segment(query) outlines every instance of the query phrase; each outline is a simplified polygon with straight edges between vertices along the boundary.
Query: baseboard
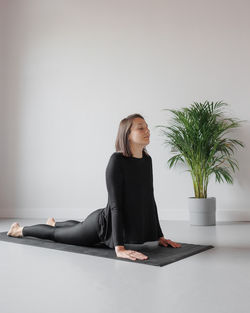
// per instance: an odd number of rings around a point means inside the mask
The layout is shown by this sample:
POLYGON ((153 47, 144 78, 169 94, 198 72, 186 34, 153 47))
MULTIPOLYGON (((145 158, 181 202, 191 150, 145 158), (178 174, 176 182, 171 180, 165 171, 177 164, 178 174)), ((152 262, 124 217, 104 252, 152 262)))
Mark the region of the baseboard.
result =
MULTIPOLYGON (((232 221, 232 222, 243 221, 250 221, 250 210, 218 210, 217 208, 216 213, 216 221, 223 221, 227 222, 232 221)), ((189 214, 188 209, 186 210, 167 210, 159 212, 159 219, 162 220, 183 220, 188 221, 189 219, 189 214)))
POLYGON ((56 219, 64 219, 62 220, 71 219, 82 220, 86 218, 91 212, 95 210, 96 209, 90 210, 79 208, 66 209, 64 208, 47 208, 31 209, 27 209, 20 208, 16 209, 0 209, 0 218, 9 218, 30 219, 45 219, 49 217, 53 217, 56 219))
MULTIPOLYGON (((91 212, 96 209, 89 210, 81 208, 73 208, 69 210, 58 208, 44 208, 42 209, 0 209, 0 218, 10 218, 31 219, 36 218, 40 219, 45 219, 49 217, 53 217, 57 219, 71 219, 82 220, 86 218, 91 212), (67 210, 67 214, 65 213, 67 210)), ((220 210, 216 209, 216 221, 250 221, 250 210, 220 210)), ((188 209, 184 210, 158 210, 159 220, 180 220, 189 221, 189 214, 188 209)))

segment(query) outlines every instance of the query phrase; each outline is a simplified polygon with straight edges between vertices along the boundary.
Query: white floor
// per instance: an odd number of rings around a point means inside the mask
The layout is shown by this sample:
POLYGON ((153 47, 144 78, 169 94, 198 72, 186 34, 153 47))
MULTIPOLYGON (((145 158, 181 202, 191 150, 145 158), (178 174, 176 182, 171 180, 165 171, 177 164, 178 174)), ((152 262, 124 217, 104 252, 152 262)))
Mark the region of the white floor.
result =
MULTIPOLYGON (((213 244, 215 248, 162 267, 158 267, 91 256, 0 241, 1 264, 0 269, 0 312, 5 313, 19 312, 26 313, 70 313, 77 312, 124 313, 130 312, 151 313, 156 312, 183 313, 187 312, 194 313, 250 313, 250 222, 238 222, 226 223, 218 222, 216 226, 203 227, 191 226, 185 221, 161 221, 162 229, 166 238, 179 242, 203 244, 213 244)), ((45 223, 46 219, 1 219, 0 224, 0 231, 7 231, 14 221, 18 221, 21 226, 45 223)))

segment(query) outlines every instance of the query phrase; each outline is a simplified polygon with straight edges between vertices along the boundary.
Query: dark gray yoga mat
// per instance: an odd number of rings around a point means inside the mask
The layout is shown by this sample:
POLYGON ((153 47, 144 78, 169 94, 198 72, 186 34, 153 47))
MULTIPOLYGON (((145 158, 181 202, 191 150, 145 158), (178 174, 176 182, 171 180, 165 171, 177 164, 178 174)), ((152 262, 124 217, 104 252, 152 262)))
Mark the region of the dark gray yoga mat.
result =
POLYGON ((118 258, 115 253, 115 250, 109 248, 102 244, 98 244, 93 247, 71 245, 67 244, 60 243, 45 239, 41 239, 33 237, 25 236, 27 237, 11 237, 7 235, 7 232, 0 232, 0 240, 9 242, 46 248, 60 250, 70 252, 85 254, 107 258, 125 261, 129 262, 133 262, 156 266, 163 266, 177 261, 199 253, 214 247, 210 245, 198 245, 194 244, 182 243, 180 248, 174 248, 170 246, 167 247, 159 246, 157 242, 148 242, 140 245, 134 244, 125 244, 126 249, 130 249, 139 251, 150 257, 146 260, 137 260, 133 261, 128 259, 122 258, 118 258))

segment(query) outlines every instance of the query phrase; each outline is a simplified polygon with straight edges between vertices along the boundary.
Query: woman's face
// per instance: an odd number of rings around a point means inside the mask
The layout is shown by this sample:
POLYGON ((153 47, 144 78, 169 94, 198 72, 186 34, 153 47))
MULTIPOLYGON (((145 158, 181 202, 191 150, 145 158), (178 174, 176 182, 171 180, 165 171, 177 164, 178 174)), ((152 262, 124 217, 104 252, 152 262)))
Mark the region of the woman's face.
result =
POLYGON ((144 119, 138 117, 133 120, 133 123, 131 127, 129 136, 128 137, 130 141, 130 143, 143 145, 144 146, 148 145, 150 140, 150 131, 146 122, 144 119))

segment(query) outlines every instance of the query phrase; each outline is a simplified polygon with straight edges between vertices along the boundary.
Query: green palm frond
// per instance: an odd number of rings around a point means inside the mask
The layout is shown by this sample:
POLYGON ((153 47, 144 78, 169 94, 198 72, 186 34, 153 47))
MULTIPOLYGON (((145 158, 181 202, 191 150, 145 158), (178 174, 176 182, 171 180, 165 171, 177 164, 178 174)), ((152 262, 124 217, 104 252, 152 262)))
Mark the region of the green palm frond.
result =
POLYGON ((195 102, 188 107, 183 108, 179 110, 169 109, 163 109, 171 112, 171 117, 169 125, 157 125, 156 127, 162 128, 161 131, 164 136, 164 144, 171 147, 171 151, 175 154, 167 161, 170 169, 180 162, 185 163, 192 177, 194 188, 195 197, 202 198, 207 198, 207 188, 210 177, 213 173, 216 182, 222 182, 233 183, 232 173, 238 168, 238 163, 233 156, 238 147, 244 147, 244 144, 239 140, 227 137, 229 132, 241 126, 242 121, 235 118, 231 118, 225 117, 225 113, 224 109, 228 104, 221 101, 217 102, 210 102, 206 101, 202 103, 195 102))

